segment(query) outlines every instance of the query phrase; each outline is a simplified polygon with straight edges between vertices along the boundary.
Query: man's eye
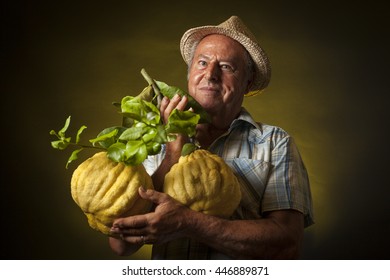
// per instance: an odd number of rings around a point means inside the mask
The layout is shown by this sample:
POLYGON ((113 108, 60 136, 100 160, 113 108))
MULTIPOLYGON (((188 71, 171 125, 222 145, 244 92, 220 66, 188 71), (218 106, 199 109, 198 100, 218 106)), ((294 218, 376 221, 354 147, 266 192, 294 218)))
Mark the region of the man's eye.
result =
POLYGON ((206 66, 207 66, 207 65, 206 61, 200 60, 199 62, 198 60, 198 65, 203 67, 206 66))
POLYGON ((230 71, 233 72, 233 68, 231 66, 227 64, 223 64, 220 66, 222 70, 226 71, 230 71))

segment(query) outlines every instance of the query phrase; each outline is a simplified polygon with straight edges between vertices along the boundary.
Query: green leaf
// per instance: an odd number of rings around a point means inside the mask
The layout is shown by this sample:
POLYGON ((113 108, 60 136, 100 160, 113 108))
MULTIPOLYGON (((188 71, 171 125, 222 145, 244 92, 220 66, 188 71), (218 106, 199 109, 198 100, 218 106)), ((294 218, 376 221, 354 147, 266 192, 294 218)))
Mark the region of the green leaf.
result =
POLYGON ((143 146, 144 146, 144 142, 141 140, 137 140, 133 141, 128 141, 126 144, 126 150, 125 155, 126 159, 128 159, 132 157, 138 153, 139 149, 143 146))
POLYGON ((113 105, 118 108, 121 108, 121 103, 119 102, 114 101, 113 103, 112 101, 112 105, 113 105))
POLYGON ((122 99, 121 105, 121 109, 122 113, 124 116, 138 121, 142 121, 144 113, 144 106, 141 99, 135 97, 129 96, 127 96, 122 99))
POLYGON ((109 147, 107 150, 107 157, 115 162, 122 162, 126 159, 125 158, 126 145, 122 143, 118 142, 109 147))
POLYGON ((176 109, 174 109, 170 115, 168 119, 167 129, 167 133, 180 133, 186 135, 190 137, 194 136, 196 131, 196 126, 200 118, 199 114, 189 111, 180 111, 176 109))
POLYGON ((161 150, 162 146, 160 143, 154 142, 148 142, 150 143, 146 143, 146 146, 148 155, 154 155, 158 154, 161 150))
POLYGON ((146 111, 145 117, 146 121, 145 122, 149 124, 156 125, 160 123, 160 119, 161 119, 159 110, 153 103, 145 101, 143 101, 143 103, 145 107, 145 113, 146 111))
POLYGON ((51 144, 53 148, 62 150, 66 148, 69 144, 71 140, 71 137, 67 137, 66 138, 65 133, 69 126, 71 117, 69 116, 66 120, 63 128, 57 132, 53 130, 50 131, 50 135, 55 135, 58 139, 58 141, 52 141, 51 144))
POLYGON ((80 136, 83 131, 87 128, 84 124, 78 131, 76 135, 76 142, 74 143, 78 144, 80 141, 80 136))
POLYGON ((140 141, 128 141, 126 145, 125 158, 125 163, 131 165, 138 165, 142 163, 147 157, 148 156, 147 151, 147 149, 145 144, 142 140, 140 141))
POLYGON ((155 81, 157 85, 160 90, 161 94, 162 94, 170 99, 171 99, 177 94, 179 94, 181 96, 188 95, 187 93, 179 88, 174 86, 170 86, 167 84, 163 82, 159 81, 155 81))
POLYGON ((78 156, 79 152, 83 150, 83 148, 79 148, 81 149, 74 150, 68 160, 66 165, 66 169, 68 169, 69 164, 74 161, 78 159, 78 156))
POLYGON ((119 138, 119 140, 126 141, 137 140, 141 138, 143 134, 144 128, 140 127, 130 127, 123 132, 119 138))
POLYGON ((56 149, 63 150, 67 148, 69 146, 71 138, 64 138, 66 139, 53 141, 51 143, 52 147, 56 149))
POLYGON ((131 118, 127 117, 122 114, 122 126, 127 128, 131 127, 134 123, 134 120, 131 118))
POLYGON ((142 140, 146 143, 148 143, 153 140, 154 142, 154 139, 157 135, 157 128, 153 127, 149 127, 145 129, 144 128, 144 132, 142 136, 142 140))
POLYGON ((190 154, 196 150, 197 148, 197 146, 195 144, 191 143, 186 143, 183 147, 181 152, 181 156, 185 156, 190 154))
POLYGON ((163 144, 167 142, 168 142, 168 138, 167 133, 165 129, 165 126, 161 125, 159 125, 155 128, 157 129, 155 137, 153 140, 153 141, 158 143, 163 144))
POLYGON ((151 85, 147 85, 149 86, 145 87, 139 95, 137 95, 137 97, 143 100, 150 102, 153 100, 155 94, 152 86, 151 85))
POLYGON ((151 125, 157 125, 160 121, 160 112, 158 108, 152 103, 141 99, 137 97, 127 96, 122 99, 121 107, 123 116, 130 118, 136 121, 145 123, 151 125))
POLYGON ((92 139, 88 141, 94 145, 97 143, 101 146, 106 149, 112 145, 112 144, 116 143, 119 137, 118 135, 120 135, 125 129, 121 127, 114 126, 114 127, 107 128, 102 131, 98 134, 96 138, 92 139))
POLYGON ((188 100, 185 110, 190 110, 188 109, 192 108, 194 112, 199 114, 200 118, 199 123, 207 123, 211 122, 211 119, 209 115, 197 101, 190 95, 184 91, 179 88, 172 86, 170 86, 163 82, 159 81, 155 81, 162 95, 166 96, 170 99, 172 99, 177 93, 181 96, 187 96, 188 100))
POLYGON ((66 137, 65 136, 65 133, 67 130, 69 126, 71 118, 71 116, 70 116, 66 119, 64 127, 58 132, 58 135, 62 138, 66 137))

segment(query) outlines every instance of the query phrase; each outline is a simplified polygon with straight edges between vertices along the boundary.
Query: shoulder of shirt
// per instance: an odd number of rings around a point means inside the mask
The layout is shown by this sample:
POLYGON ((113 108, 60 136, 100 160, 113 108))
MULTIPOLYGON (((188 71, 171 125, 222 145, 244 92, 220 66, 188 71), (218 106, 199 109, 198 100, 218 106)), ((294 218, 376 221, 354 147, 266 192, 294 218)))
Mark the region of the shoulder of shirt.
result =
POLYGON ((237 119, 234 120, 231 126, 231 129, 234 129, 238 127, 242 127, 243 123, 245 123, 250 126, 251 132, 255 134, 257 139, 263 139, 272 138, 275 140, 285 138, 290 138, 289 133, 282 128, 277 126, 255 121, 249 112, 243 107, 237 119))

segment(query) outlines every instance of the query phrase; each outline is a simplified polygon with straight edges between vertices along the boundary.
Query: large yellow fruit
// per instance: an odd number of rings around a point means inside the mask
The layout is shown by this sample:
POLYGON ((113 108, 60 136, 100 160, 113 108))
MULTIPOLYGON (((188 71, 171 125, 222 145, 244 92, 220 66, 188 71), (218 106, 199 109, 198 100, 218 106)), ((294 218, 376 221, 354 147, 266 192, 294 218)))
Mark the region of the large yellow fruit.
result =
POLYGON ((199 149, 186 156, 182 156, 166 175, 164 183, 164 192, 168 194, 180 202, 186 205, 192 209, 207 214, 226 218, 232 215, 234 211, 237 207, 241 199, 240 185, 236 177, 229 166, 226 164, 222 158, 206 150, 199 149))
POLYGON ((143 214, 149 211, 151 207, 151 203, 141 198, 138 193, 138 188, 142 186, 147 189, 153 187, 152 179, 147 173, 143 165, 132 166, 128 166, 122 163, 117 163, 107 158, 106 152, 101 152, 96 154, 79 165, 72 175, 71 184, 71 194, 76 204, 80 207, 87 217, 89 225, 93 228, 105 234, 109 235, 113 220, 120 217, 124 217, 139 214, 143 214))

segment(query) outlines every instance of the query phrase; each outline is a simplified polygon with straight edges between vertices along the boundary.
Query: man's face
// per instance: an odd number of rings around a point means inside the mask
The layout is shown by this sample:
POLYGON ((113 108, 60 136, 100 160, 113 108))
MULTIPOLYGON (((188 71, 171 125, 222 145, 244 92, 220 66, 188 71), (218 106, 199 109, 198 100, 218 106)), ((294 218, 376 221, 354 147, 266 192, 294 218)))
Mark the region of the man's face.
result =
POLYGON ((214 34, 208 36, 201 40, 195 51, 191 66, 189 70, 188 85, 189 93, 211 114, 223 114, 227 112, 235 117, 238 113, 242 105, 244 95, 248 90, 250 82, 248 76, 246 67, 247 59, 244 47, 234 40, 228 37, 221 35, 214 34))

